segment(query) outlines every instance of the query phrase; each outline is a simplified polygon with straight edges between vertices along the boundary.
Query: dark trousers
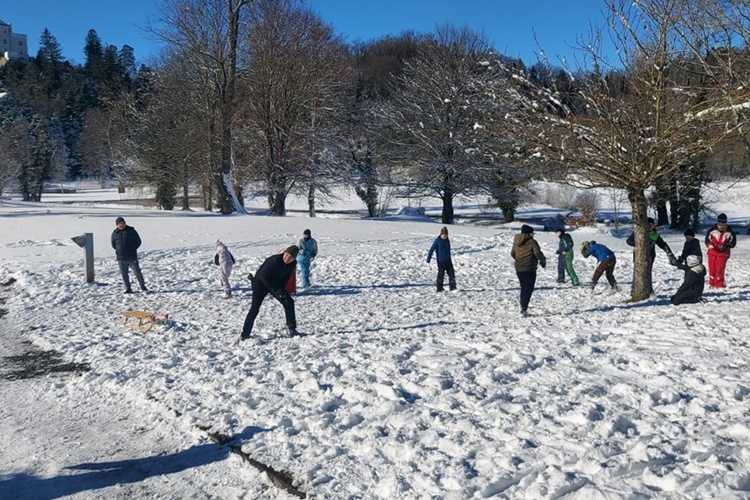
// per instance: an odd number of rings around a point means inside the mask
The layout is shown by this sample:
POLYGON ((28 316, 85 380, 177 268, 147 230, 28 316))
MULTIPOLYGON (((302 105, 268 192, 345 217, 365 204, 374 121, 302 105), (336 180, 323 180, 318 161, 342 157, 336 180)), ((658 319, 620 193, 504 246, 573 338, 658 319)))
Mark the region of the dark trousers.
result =
POLYGON ((121 274, 124 283, 127 289, 131 289, 131 284, 129 276, 129 269, 132 268, 136 278, 142 290, 145 288, 145 284, 144 279, 142 273, 140 269, 138 260, 118 260, 118 264, 121 274))
POLYGON ((613 274, 613 271, 616 265, 616 257, 611 258, 600 262, 599 263, 594 272, 591 286, 592 288, 596 285, 602 274, 605 274, 606 278, 608 282, 612 288, 616 288, 617 284, 613 274))
MULTIPOLYGON (((242 332, 242 337, 249 337, 252 331, 255 320, 259 312, 262 303, 266 296, 272 293, 260 280, 256 279, 252 281, 252 300, 251 307, 245 319, 242 332)), ((287 291, 282 289, 271 294, 283 305, 286 317, 286 323, 288 328, 296 329, 296 318, 295 314, 294 301, 287 291)))
POLYGON ((528 308, 529 302, 535 287, 536 275, 536 271, 526 271, 524 272, 517 272, 517 274, 521 289, 520 294, 520 300, 521 310, 524 311, 528 308))
POLYGON ((455 274, 453 266, 451 260, 446 262, 438 262, 437 289, 438 291, 442 291, 444 286, 444 281, 445 273, 447 272, 449 280, 449 284, 450 290, 454 290, 456 287, 455 274))

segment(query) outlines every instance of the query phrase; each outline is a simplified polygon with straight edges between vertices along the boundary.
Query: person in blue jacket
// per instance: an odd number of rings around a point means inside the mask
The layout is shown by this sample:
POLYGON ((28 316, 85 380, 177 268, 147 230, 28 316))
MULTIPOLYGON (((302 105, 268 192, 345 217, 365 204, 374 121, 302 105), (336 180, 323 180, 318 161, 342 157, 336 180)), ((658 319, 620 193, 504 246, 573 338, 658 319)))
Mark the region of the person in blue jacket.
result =
POLYGON ((437 285, 437 291, 441 293, 444 289, 444 283, 445 273, 447 272, 449 280, 449 284, 450 290, 455 290, 456 286, 455 273, 451 258, 450 241, 448 235, 448 231, 447 227, 443 227, 440 231, 439 235, 435 240, 429 250, 426 263, 430 263, 433 253, 436 253, 436 258, 438 266, 437 285))
POLYGON ((298 245, 299 249, 299 253, 296 260, 298 264, 302 281, 302 288, 305 289, 311 287, 310 278, 312 263, 318 253, 318 245, 316 240, 312 238, 310 229, 305 229, 303 232, 303 237, 299 239, 298 245))
POLYGON ((616 263, 616 258, 613 252, 607 247, 594 241, 584 241, 581 245, 581 255, 586 258, 593 255, 597 260, 598 264, 595 270, 590 287, 593 291, 602 274, 605 274, 609 284, 614 291, 618 291, 619 289, 613 273, 616 263))

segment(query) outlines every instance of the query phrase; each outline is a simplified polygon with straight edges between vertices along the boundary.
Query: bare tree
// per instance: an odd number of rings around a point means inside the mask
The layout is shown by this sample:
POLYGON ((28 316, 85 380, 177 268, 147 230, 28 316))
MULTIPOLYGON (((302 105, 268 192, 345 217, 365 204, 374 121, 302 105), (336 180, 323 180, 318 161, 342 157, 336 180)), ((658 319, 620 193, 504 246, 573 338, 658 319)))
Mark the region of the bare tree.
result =
POLYGON ((246 87, 244 123, 249 150, 245 154, 249 163, 265 181, 270 211, 273 215, 284 215, 286 196, 296 183, 302 182, 309 188, 316 189, 322 151, 331 145, 324 131, 336 121, 341 106, 337 103, 347 67, 347 51, 341 39, 315 14, 297 0, 259 0, 253 5, 246 52, 242 54, 247 72, 242 76, 246 87))
POLYGON ((496 109, 493 88, 501 81, 488 63, 491 53, 489 44, 482 36, 466 28, 460 29, 447 25, 438 28, 434 36, 422 44, 418 56, 407 63, 390 96, 377 110, 388 138, 390 159, 411 181, 409 186, 413 195, 439 197, 442 201, 442 222, 448 224, 454 223, 454 200, 457 195, 474 192, 479 189, 486 189, 494 173, 495 156, 498 152, 496 122, 492 115, 496 109))
POLYGON ((233 129, 237 103, 235 93, 238 72, 237 57, 241 37, 240 28, 246 24, 241 22, 244 12, 253 0, 162 0, 162 27, 150 29, 184 55, 196 71, 205 72, 212 84, 204 89, 216 96, 219 127, 219 138, 220 160, 215 164, 214 179, 221 213, 228 214, 236 211, 245 212, 235 193, 231 175, 233 166, 233 129))
POLYGON ((562 94, 553 86, 543 87, 523 74, 514 75, 521 84, 508 101, 516 105, 517 131, 526 143, 533 145, 533 152, 561 168, 567 181, 583 187, 619 188, 627 191, 636 230, 632 300, 646 300, 651 289, 651 276, 648 265, 647 215, 648 201, 645 191, 671 176, 682 166, 701 162, 714 145, 736 130, 737 123, 728 119, 733 98, 726 72, 718 67, 705 47, 699 50, 692 34, 683 28, 689 14, 696 15, 697 2, 685 0, 646 0, 635 2, 624 0, 605 0, 609 11, 607 31, 597 33, 599 41, 605 32, 612 38, 619 51, 619 64, 612 64, 604 57, 597 39, 582 47, 588 66, 570 74, 582 77, 576 99, 580 107, 577 113, 562 100, 562 94))

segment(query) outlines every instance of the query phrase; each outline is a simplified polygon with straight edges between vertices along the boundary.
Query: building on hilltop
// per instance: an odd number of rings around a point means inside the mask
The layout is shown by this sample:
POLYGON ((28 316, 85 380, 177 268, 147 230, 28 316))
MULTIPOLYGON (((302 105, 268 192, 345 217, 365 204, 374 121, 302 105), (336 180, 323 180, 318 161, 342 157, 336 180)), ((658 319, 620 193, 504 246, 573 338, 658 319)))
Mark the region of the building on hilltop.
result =
POLYGON ((28 60, 28 50, 27 35, 23 34, 13 33, 12 29, 12 25, 0 20, 0 66, 4 65, 9 59, 17 59, 28 60))

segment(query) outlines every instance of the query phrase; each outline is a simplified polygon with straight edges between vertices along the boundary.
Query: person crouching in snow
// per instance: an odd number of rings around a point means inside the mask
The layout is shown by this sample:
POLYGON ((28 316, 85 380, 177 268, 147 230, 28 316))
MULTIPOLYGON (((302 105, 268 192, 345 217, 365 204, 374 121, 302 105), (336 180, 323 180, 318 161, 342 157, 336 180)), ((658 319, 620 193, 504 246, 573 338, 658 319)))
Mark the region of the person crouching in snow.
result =
POLYGON ((435 252, 438 266, 437 285, 437 291, 441 293, 444 289, 444 280, 446 271, 449 279, 449 284, 450 290, 455 290, 456 286, 455 273, 451 258, 450 241, 448 235, 448 231, 447 227, 443 227, 440 231, 439 235, 434 241, 428 252, 427 263, 430 263, 434 251, 435 252))
POLYGON ((618 286, 613 274, 614 269, 616 265, 616 258, 613 252, 603 244, 599 244, 594 241, 584 241, 581 245, 581 253, 584 258, 593 256, 597 259, 598 263, 594 273, 590 287, 592 292, 601 276, 604 273, 609 284, 614 291, 619 291, 618 286))
POLYGON ((511 252, 520 286, 520 298, 521 314, 524 316, 528 315, 527 309, 535 287, 538 264, 544 269, 546 265, 546 259, 540 248, 539 244, 534 238, 534 231, 532 227, 525 224, 521 228, 521 232, 515 235, 511 252))
POLYGON ((685 264, 677 263, 676 267, 685 271, 684 281, 680 287, 671 298, 672 305, 700 302, 704 289, 705 284, 706 270, 701 261, 701 256, 692 254, 686 257, 685 264))
POLYGON ((219 266, 221 283, 224 289, 224 298, 230 298, 232 294, 229 279, 233 266, 236 262, 235 259, 227 247, 218 239, 215 244, 215 250, 214 263, 219 266))

